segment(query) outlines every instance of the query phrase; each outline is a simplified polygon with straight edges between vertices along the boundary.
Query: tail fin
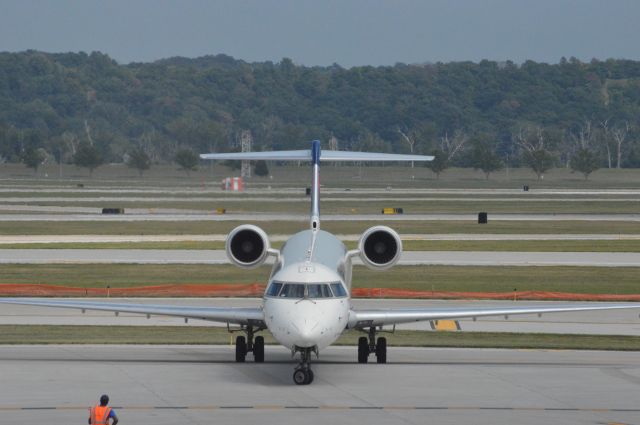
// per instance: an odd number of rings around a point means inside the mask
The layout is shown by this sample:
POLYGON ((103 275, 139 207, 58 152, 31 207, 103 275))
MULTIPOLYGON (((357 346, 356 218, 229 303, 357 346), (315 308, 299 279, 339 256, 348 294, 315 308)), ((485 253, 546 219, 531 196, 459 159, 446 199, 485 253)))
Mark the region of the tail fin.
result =
POLYGON ((355 162, 370 161, 380 161, 389 162, 400 161, 407 162, 430 161, 435 158, 432 156, 360 152, 340 151, 321 151, 320 146, 320 141, 314 139, 310 150, 304 150, 278 151, 258 152, 217 153, 201 154, 200 159, 223 160, 267 160, 290 161, 311 161, 313 169, 311 192, 311 229, 316 232, 320 227, 319 198, 319 162, 340 162, 351 161, 355 162))

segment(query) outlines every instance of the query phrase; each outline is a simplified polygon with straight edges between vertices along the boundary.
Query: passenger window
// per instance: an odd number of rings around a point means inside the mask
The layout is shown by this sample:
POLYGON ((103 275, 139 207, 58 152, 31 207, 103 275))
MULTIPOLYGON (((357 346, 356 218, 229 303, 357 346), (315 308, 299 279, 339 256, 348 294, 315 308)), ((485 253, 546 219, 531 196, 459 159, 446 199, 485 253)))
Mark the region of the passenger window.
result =
POLYGON ((347 294, 342 284, 338 283, 331 283, 331 288, 335 297, 343 297, 347 296, 347 294))
POLYGON ((277 296, 280 291, 281 287, 282 289, 283 284, 278 282, 273 282, 268 289, 266 293, 267 296, 273 296, 273 297, 277 296))

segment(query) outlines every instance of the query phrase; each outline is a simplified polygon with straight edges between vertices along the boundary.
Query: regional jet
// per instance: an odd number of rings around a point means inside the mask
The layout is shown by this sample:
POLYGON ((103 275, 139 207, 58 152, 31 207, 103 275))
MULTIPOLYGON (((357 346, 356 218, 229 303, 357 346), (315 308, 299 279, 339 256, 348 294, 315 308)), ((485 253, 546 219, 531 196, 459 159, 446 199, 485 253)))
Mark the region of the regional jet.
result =
POLYGON ((291 350, 292 357, 299 359, 292 375, 296 385, 308 385, 315 379, 311 367, 312 357, 333 343, 347 330, 355 330, 364 333, 358 340, 357 359, 358 363, 367 363, 370 356, 374 355, 377 363, 387 363, 387 342, 385 337, 377 335, 387 326, 420 321, 581 311, 615 309, 640 308, 639 304, 575 304, 548 306, 518 304, 514 307, 393 309, 354 309, 351 303, 352 260, 357 257, 370 269, 387 270, 399 261, 402 251, 401 237, 387 226, 374 226, 362 233, 357 249, 350 250, 334 235, 321 229, 319 172, 321 162, 400 161, 431 161, 432 156, 338 151, 321 151, 320 141, 315 140, 309 150, 201 154, 201 159, 218 160, 266 160, 311 162, 311 204, 309 228, 292 235, 279 250, 272 248, 266 233, 257 226, 247 224, 238 226, 229 233, 225 245, 226 253, 230 261, 241 268, 250 269, 264 264, 269 257, 273 257, 273 267, 259 308, 244 308, 191 307, 121 303, 33 299, 0 299, 0 302, 39 306, 135 313, 150 315, 163 315, 220 322, 235 326, 243 333, 235 338, 235 362, 245 362, 248 353, 252 353, 253 360, 258 363, 265 362, 264 337, 256 334, 268 330, 279 343, 291 350))

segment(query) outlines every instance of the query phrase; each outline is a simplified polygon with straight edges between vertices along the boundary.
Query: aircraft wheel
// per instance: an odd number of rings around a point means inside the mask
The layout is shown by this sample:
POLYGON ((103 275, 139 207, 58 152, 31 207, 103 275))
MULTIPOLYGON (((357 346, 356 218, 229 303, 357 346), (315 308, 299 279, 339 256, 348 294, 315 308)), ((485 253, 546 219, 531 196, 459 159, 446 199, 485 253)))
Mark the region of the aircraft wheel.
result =
POLYGON ((358 363, 367 363, 369 354, 369 348, 368 341, 366 337, 360 337, 358 341, 358 363))
POLYGON ((247 347, 246 340, 244 336, 237 336, 236 341, 236 362, 245 362, 245 360, 247 352, 247 347))
POLYGON ((314 374, 312 370, 310 369, 308 369, 308 380, 307 384, 311 384, 313 382, 314 378, 314 374))
POLYGON ((376 350, 377 363, 383 364, 387 362, 387 341, 385 337, 381 337, 377 339, 376 350))
POLYGON ((305 385, 309 383, 309 375, 308 371, 310 371, 311 370, 300 369, 296 369, 294 372, 293 377, 294 383, 297 385, 305 385))
POLYGON ((258 335, 255 339, 253 348, 254 360, 256 363, 260 363, 264 362, 264 337, 258 335))

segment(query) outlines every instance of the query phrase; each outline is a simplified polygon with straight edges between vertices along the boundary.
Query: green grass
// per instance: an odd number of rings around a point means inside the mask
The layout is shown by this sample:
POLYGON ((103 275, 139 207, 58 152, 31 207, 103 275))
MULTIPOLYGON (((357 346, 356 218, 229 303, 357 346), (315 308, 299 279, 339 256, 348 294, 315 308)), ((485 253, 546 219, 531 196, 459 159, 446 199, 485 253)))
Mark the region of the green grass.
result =
POLYGON ((541 291, 593 294, 640 294, 640 268, 574 267, 514 267, 492 266, 402 266, 383 272, 376 272, 361 268, 354 269, 354 287, 390 287, 414 290, 455 291, 470 292, 509 292, 514 290, 523 291, 535 290, 541 291))
MULTIPOLYGON (((0 325, 0 344, 174 344, 231 344, 232 338, 225 328, 198 327, 150 326, 61 326, 39 325, 0 325)), ((631 336, 544 334, 465 332, 400 331, 390 334, 384 334, 390 346, 445 347, 500 348, 525 349, 564 349, 640 351, 640 337, 631 336)), ((352 331, 345 334, 339 339, 336 345, 344 345, 355 346, 360 333, 352 331)), ((274 345, 275 341, 268 331, 264 333, 266 343, 274 345)))
POLYGON ((403 248, 408 251, 513 251, 536 252, 640 252, 640 240, 556 240, 552 241, 538 240, 534 240, 482 241, 403 241, 403 248))
MULTIPOLYGON (((540 188, 568 188, 583 189, 606 188, 637 188, 640 181, 640 172, 636 169, 601 169, 593 173, 587 181, 564 167, 553 169, 546 172, 543 180, 537 181, 535 175, 527 168, 508 168, 492 174, 486 181, 483 173, 472 169, 450 168, 437 179, 426 167, 418 166, 412 169, 409 165, 391 165, 368 167, 361 167, 344 164, 337 167, 328 164, 321 167, 322 186, 345 188, 372 187, 382 188, 389 186, 396 188, 414 187, 443 188, 521 188, 526 183, 534 190, 540 188)), ((103 186, 121 188, 124 182, 128 187, 134 186, 191 187, 219 187, 222 177, 239 175, 239 171, 232 170, 218 163, 212 164, 201 165, 198 170, 187 175, 172 165, 154 165, 140 178, 135 170, 129 169, 122 164, 100 166, 90 178, 86 170, 67 165, 62 166, 62 179, 56 164, 42 166, 37 174, 21 164, 0 164, 0 179, 6 179, 14 185, 73 186, 82 182, 86 187, 103 186)), ((253 178, 248 181, 248 186, 290 186, 305 187, 310 180, 309 166, 276 166, 272 164, 268 167, 274 178, 253 178)))
MULTIPOLYGON (((513 251, 536 252, 640 252, 640 240, 592 240, 524 241, 459 241, 437 240, 409 240, 403 242, 404 251, 513 251)), ((177 242, 115 242, 93 243, 39 243, 17 244, 0 244, 0 249, 181 249, 204 250, 219 250, 224 249, 225 243, 221 241, 179 241, 177 242)), ((358 243, 354 241, 346 241, 347 249, 354 249, 358 243)), ((272 243, 273 248, 280 248, 284 242, 277 241, 272 243)))
MULTIPOLYGON (((566 202, 562 201, 516 202, 506 199, 502 201, 429 200, 419 201, 372 201, 355 199, 352 203, 346 202, 322 201, 322 210, 324 214, 379 214, 382 208, 387 206, 402 207, 405 213, 413 214, 428 213, 446 213, 465 214, 487 211, 494 213, 538 213, 553 214, 576 213, 602 214, 639 213, 640 206, 639 202, 619 201, 584 201, 566 202)), ((297 213, 302 214, 308 212, 310 205, 306 202, 272 202, 250 201, 217 201, 209 199, 198 201, 156 201, 132 200, 112 202, 79 200, 70 202, 33 201, 24 203, 24 205, 82 207, 100 208, 106 206, 114 206, 125 209, 136 208, 153 210, 159 208, 194 210, 205 212, 214 211, 218 208, 225 208, 228 213, 251 213, 255 212, 272 213, 297 213)))
MULTIPOLYGON (((442 266, 399 266, 384 272, 373 271, 359 266, 354 269, 353 287, 394 288, 429 291, 510 292, 515 288, 520 291, 532 290, 594 294, 640 294, 640 267, 560 267, 442 266)), ((0 283, 19 284, 47 284, 86 288, 127 287, 167 284, 255 283, 266 283, 270 269, 266 265, 253 270, 243 270, 230 265, 134 265, 112 264, 74 265, 70 264, 32 265, 1 264, 0 269, 0 283)))
MULTIPOLYGON (((131 222, 93 221, 57 222, 53 225, 50 221, 0 221, 0 235, 148 235, 169 234, 173 235, 192 234, 226 234, 240 224, 254 224, 262 228, 269 234, 283 234, 288 235, 308 228, 308 222, 301 216, 301 220, 296 222, 274 221, 270 222, 216 221, 161 222, 157 221, 131 222)), ((443 234, 460 233, 485 234, 640 234, 640 222, 610 221, 493 221, 489 213, 489 223, 481 225, 474 221, 389 221, 384 223, 402 234, 416 233, 423 234, 443 234)), ((322 225, 323 229, 338 234, 359 234, 368 228, 380 224, 380 221, 324 221, 322 225)))
POLYGON ((66 264, 56 265, 0 265, 0 283, 15 283, 48 284, 86 288, 129 287, 168 284, 201 284, 224 283, 265 283, 271 267, 264 266, 251 270, 245 270, 229 265, 143 265, 109 264, 76 265, 66 264))

